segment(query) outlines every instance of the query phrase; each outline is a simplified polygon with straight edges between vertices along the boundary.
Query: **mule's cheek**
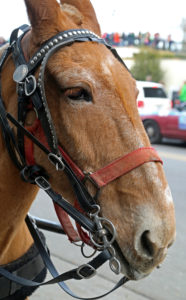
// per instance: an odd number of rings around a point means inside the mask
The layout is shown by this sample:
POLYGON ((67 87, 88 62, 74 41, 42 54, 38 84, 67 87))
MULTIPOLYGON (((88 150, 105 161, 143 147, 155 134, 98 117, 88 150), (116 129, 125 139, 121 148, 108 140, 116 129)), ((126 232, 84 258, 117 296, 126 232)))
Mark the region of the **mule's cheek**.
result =
POLYGON ((170 188, 168 187, 170 186, 167 186, 164 193, 165 193, 165 200, 167 204, 167 205, 172 204, 173 204, 173 200, 170 188))

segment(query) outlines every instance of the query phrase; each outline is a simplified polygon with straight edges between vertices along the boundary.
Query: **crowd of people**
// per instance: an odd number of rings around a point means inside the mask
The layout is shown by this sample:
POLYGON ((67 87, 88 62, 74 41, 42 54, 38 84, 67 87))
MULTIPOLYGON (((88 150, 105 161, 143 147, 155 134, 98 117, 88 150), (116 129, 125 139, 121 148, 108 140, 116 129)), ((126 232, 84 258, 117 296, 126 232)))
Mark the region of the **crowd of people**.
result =
POLYGON ((0 47, 4 45, 7 41, 1 36, 0 37, 0 47))
MULTIPOLYGON (((130 34, 125 34, 124 31, 121 35, 117 32, 113 32, 115 33, 104 33, 102 37, 111 45, 114 46, 148 46, 152 47, 156 49, 160 49, 174 51, 178 50, 178 44, 172 39, 171 35, 168 35, 167 39, 165 39, 161 38, 160 34, 158 33, 153 34, 155 35, 151 35, 150 32, 143 33, 139 32, 140 33, 136 35, 132 32, 128 33, 130 34)), ((0 47, 6 43, 7 42, 1 35, 0 38, 0 47)))
POLYGON ((152 47, 156 49, 161 49, 165 50, 176 51, 177 49, 177 44, 172 38, 170 34, 168 35, 166 39, 161 38, 160 34, 158 33, 153 34, 155 35, 151 35, 150 32, 143 33, 139 32, 139 34, 135 35, 135 33, 131 32, 128 34, 124 33, 120 34, 117 32, 116 32, 109 34, 110 33, 105 33, 103 34, 103 38, 110 44, 114 46, 141 46, 143 45, 152 47))

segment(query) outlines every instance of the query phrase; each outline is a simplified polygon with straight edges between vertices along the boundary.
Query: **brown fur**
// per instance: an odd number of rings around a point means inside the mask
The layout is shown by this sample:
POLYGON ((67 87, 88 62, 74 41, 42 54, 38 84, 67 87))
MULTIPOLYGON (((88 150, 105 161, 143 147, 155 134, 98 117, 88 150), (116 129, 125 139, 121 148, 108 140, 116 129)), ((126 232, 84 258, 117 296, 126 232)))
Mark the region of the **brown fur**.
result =
MULTIPOLYGON (((124 67, 117 61, 106 47, 95 43, 88 42, 84 43, 76 43, 57 52, 48 63, 45 81, 47 99, 59 140, 68 153, 82 170, 94 171, 121 156, 143 146, 148 148, 149 142, 137 111, 136 101, 137 93, 135 81, 124 67), (93 97, 93 103, 72 101, 67 98, 68 92, 74 87, 82 87, 90 91, 93 97)), ((111 183, 103 189, 99 201, 103 215, 111 220, 117 229, 117 241, 123 253, 129 262, 132 271, 128 272, 123 265, 121 269, 133 278, 142 277, 148 273, 164 259, 168 246, 173 241, 175 234, 175 222, 174 211, 162 166, 158 163, 148 163, 111 183), (142 235, 145 231, 149 231, 148 240, 154 252, 150 255, 141 242, 142 235)), ((37 192, 37 188, 22 181, 17 170, 11 162, 0 135, 0 178, 0 210, 5 217, 0 219, 0 264, 5 264, 19 257, 27 251, 32 242, 24 223, 24 219, 37 192)), ((78 27, 91 29, 100 35, 100 29, 91 3, 87 0, 71 0, 61 1, 62 7, 54 0, 25 0, 32 27, 32 33, 24 40, 24 47, 29 58, 43 42, 60 31, 78 27), (73 14, 78 10, 77 17, 73 14)), ((46 168, 50 175, 52 187, 72 202, 74 201, 72 190, 65 175, 61 172, 56 172, 42 152, 35 146, 34 155, 37 162, 46 168)), ((8 112, 16 116, 17 108, 15 84, 12 80, 14 66, 11 58, 9 58, 2 73, 3 98, 8 112)), ((27 122, 32 123, 32 116, 27 122)))

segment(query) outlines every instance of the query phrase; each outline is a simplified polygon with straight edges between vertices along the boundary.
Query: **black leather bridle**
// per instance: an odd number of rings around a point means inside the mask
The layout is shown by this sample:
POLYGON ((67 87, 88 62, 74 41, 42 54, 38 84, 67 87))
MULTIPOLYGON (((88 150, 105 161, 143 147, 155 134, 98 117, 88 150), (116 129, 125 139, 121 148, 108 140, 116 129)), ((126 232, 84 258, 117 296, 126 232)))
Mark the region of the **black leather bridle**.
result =
MULTIPOLYGON (((48 253, 39 236, 34 220, 28 214, 26 221, 31 234, 48 269, 54 278, 42 284, 21 278, 10 273, 4 268, 0 267, 0 274, 9 280, 13 281, 19 285, 34 287, 48 284, 57 283, 68 294, 77 299, 84 299, 75 295, 67 286, 64 282, 72 278, 78 280, 91 277, 95 274, 97 269, 104 263, 109 260, 115 264, 112 269, 118 274, 120 265, 113 253, 113 238, 109 236, 109 232, 102 225, 102 218, 99 217, 99 208, 96 204, 95 198, 91 196, 86 187, 78 178, 69 165, 62 156, 59 150, 57 138, 46 99, 44 83, 44 75, 46 66, 49 59, 57 50, 70 45, 76 42, 94 42, 104 44, 107 48, 111 50, 115 57, 126 67, 124 63, 115 50, 110 46, 101 38, 89 30, 81 29, 77 29, 65 31, 58 34, 43 44, 40 48, 28 62, 26 61, 22 50, 21 43, 22 37, 31 29, 26 24, 13 31, 10 40, 10 44, 3 54, 0 60, 0 73, 7 58, 11 53, 16 67, 13 78, 17 85, 18 103, 18 121, 11 114, 7 113, 3 103, 2 95, 0 93, 0 122, 6 146, 12 160, 21 173, 22 179, 33 184, 37 184, 41 188, 52 198, 53 202, 58 204, 62 208, 77 222, 84 228, 94 235, 98 234, 102 242, 97 247, 101 252, 92 260, 88 263, 63 274, 59 275, 50 259, 48 253), (48 181, 48 177, 44 169, 38 165, 28 166, 25 159, 24 146, 24 137, 25 135, 31 139, 48 157, 51 163, 55 165, 57 170, 63 170, 69 179, 80 205, 83 210, 87 212, 88 217, 83 214, 75 208, 60 195, 55 192, 51 187, 48 181), (42 125, 49 147, 47 148, 28 131, 24 128, 27 106, 30 98, 34 108, 42 125), (16 138, 8 120, 17 127, 17 136, 16 138), (37 82, 34 74, 40 65, 39 76, 37 82), (21 28, 24 34, 18 38, 18 32, 21 28), (100 228, 105 230, 100 231, 100 228)), ((89 299, 98 299, 110 293, 129 280, 124 276, 116 285, 113 289, 104 295, 89 299)), ((112 228, 115 228, 109 220, 112 228)), ((107 219, 103 220, 107 223, 107 219)))

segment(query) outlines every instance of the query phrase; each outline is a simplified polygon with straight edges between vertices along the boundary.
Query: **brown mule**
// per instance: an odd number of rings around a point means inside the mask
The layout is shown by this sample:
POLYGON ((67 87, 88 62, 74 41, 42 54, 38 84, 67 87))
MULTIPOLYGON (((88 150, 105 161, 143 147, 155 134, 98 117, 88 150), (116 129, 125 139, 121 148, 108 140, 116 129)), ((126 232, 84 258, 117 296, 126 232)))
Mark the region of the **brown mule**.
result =
MULTIPOLYGON (((92 42, 76 43, 57 52, 50 58, 46 69, 45 84, 47 100, 58 138, 60 143, 81 169, 91 172, 103 167, 116 159, 141 147, 150 147, 149 142, 138 113, 136 103, 137 91, 135 81, 130 74, 104 45, 92 42)), ((175 224, 174 207, 171 194, 162 167, 160 163, 149 162, 141 166, 113 181, 103 188, 99 199, 102 215, 110 220, 114 225, 117 231, 117 241, 122 255, 118 254, 123 273, 133 279, 143 278, 162 262, 166 255, 168 248, 175 239, 175 224)), ((0 210, 4 218, 0 218, 0 264, 5 265, 17 259, 27 252, 33 242, 24 221, 27 213, 38 192, 38 188, 22 181, 17 170, 10 159, 0 132, 0 190, 1 194, 0 203, 0 210)), ((25 56, 29 59, 44 42, 59 32, 75 28, 86 28, 100 35, 100 29, 90 1, 86 0, 72 0, 60 1, 61 5, 55 0, 25 0, 26 5, 32 28, 31 32, 27 34, 23 41, 25 56)), ((37 163, 45 168, 50 176, 51 186, 73 204, 74 196, 70 185, 63 172, 56 172, 40 149, 34 146, 34 157, 37 163)), ((15 69, 11 56, 7 61, 2 72, 2 96, 6 108, 16 119, 17 111, 17 99, 15 82, 11 79, 15 69)), ((36 115, 32 109, 27 116, 26 125, 31 126, 35 121, 36 115)))

